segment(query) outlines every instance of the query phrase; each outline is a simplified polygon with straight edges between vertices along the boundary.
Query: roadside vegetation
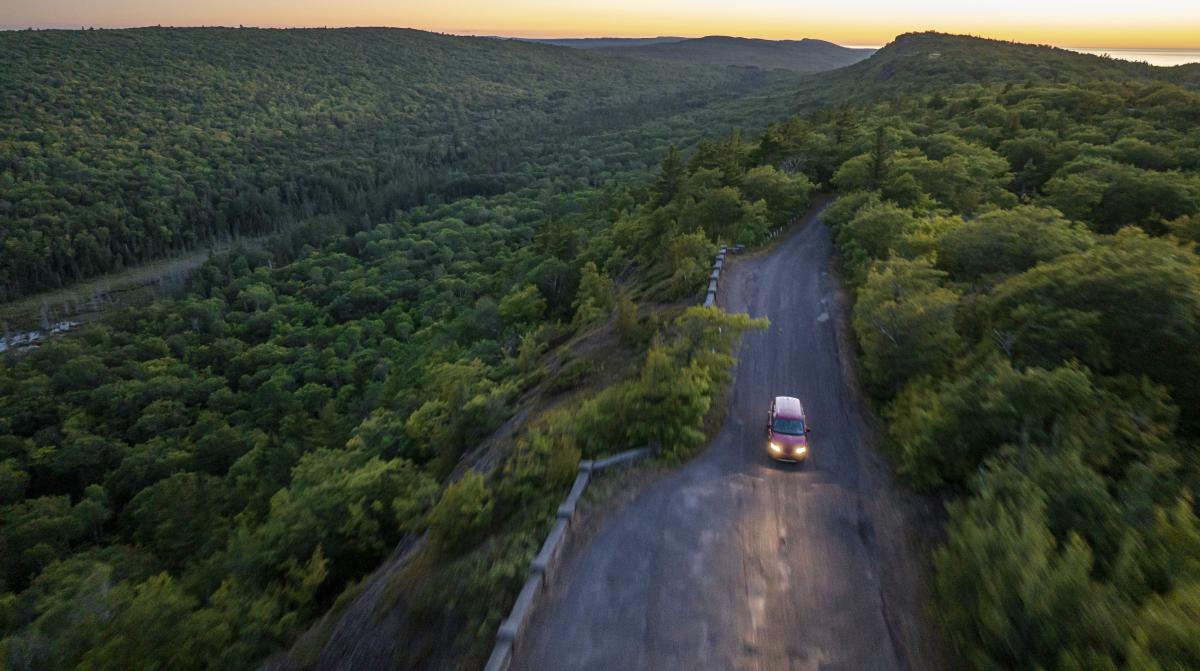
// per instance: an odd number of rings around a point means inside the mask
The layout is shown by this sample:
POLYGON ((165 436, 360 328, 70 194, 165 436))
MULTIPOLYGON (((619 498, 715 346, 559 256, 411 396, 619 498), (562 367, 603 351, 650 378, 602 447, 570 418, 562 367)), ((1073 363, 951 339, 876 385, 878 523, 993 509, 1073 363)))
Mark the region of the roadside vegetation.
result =
POLYGON ((796 121, 789 139, 803 155, 832 142, 837 159, 820 165, 841 195, 825 216, 839 243, 843 271, 857 295, 853 317, 867 384, 887 418, 887 445, 900 471, 918 488, 951 498, 945 542, 936 552, 935 611, 963 667, 978 669, 1179 669, 1200 667, 1200 622, 1196 609, 1200 578, 1200 536, 1194 494, 1200 482, 1200 257, 1200 139, 1195 132, 1200 96, 1166 83, 1096 83, 1088 85, 1002 85, 958 87, 873 105, 810 123, 796 121))

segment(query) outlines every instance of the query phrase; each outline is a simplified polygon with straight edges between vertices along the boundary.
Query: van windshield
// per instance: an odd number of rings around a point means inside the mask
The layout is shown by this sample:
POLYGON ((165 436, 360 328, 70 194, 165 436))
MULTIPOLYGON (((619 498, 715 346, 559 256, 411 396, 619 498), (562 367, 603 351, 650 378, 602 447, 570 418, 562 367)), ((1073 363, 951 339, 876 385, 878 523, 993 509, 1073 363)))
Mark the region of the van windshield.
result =
POLYGON ((777 433, 789 435, 803 435, 805 428, 803 419, 795 418, 776 418, 773 427, 773 431, 777 433))

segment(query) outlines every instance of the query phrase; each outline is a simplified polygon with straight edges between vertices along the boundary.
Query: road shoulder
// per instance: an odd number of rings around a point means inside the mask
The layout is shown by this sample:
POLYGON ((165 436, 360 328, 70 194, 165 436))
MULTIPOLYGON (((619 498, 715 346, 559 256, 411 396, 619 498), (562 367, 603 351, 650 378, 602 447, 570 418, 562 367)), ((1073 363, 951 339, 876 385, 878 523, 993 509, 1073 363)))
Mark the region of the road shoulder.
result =
POLYGON ((943 537, 945 515, 944 502, 938 497, 917 494, 899 483, 893 465, 882 455, 884 425, 874 412, 875 405, 863 390, 851 314, 852 298, 837 270, 838 255, 835 250, 827 270, 835 279, 834 302, 838 346, 843 374, 847 386, 857 397, 859 432, 866 444, 860 452, 860 472, 866 481, 864 489, 877 492, 878 496, 862 497, 865 517, 871 521, 868 537, 883 566, 891 567, 881 575, 881 594, 885 620, 901 661, 906 669, 917 671, 948 669, 946 647, 939 634, 927 599, 933 579, 932 553, 943 537))

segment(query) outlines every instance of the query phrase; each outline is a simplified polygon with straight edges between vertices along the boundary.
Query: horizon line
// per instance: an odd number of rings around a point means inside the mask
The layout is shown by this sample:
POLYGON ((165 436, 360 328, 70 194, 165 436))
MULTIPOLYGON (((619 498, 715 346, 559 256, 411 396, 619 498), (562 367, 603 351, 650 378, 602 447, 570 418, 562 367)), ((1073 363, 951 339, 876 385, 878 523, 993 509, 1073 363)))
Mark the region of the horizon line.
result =
MULTIPOLYGON (((785 38, 772 38, 714 33, 699 35, 688 35, 682 34, 581 36, 577 34, 537 35, 474 31, 440 30, 401 25, 307 25, 185 24, 105 25, 97 24, 76 26, 64 24, 25 25, 0 25, 0 32, 50 31, 127 30, 152 29, 211 29, 306 30, 399 29, 454 36, 525 40, 533 41, 560 40, 647 39, 676 38, 682 40, 699 39, 707 37, 726 37, 774 42, 810 39, 823 41, 847 48, 866 49, 880 49, 891 43, 875 44, 842 43, 831 39, 808 36, 785 38)), ((1078 49, 1124 51, 1200 51, 1200 44, 1188 47, 1114 47, 1106 45, 1068 45, 1045 42, 1030 42, 1010 38, 990 37, 965 33, 956 33, 934 30, 914 30, 899 32, 893 38, 906 34, 930 32, 1037 46, 1049 46, 1071 50, 1078 49)))

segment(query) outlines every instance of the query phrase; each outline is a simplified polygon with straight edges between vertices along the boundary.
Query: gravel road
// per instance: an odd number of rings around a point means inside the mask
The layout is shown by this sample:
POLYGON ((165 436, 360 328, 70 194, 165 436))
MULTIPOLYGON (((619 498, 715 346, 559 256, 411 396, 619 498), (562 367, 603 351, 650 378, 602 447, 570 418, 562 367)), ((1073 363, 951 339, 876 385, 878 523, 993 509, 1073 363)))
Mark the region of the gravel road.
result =
POLYGON ((620 510, 610 512, 584 545, 570 554, 518 649, 512 668, 530 671, 778 670, 879 670, 940 668, 923 614, 924 554, 930 532, 933 505, 896 488, 886 463, 873 451, 873 432, 855 387, 837 280, 829 271, 833 247, 817 207, 771 250, 732 260, 722 277, 719 304, 728 311, 770 317, 769 331, 748 335, 742 343, 727 420, 708 450, 677 471, 649 486, 620 510), (766 412, 773 395, 795 395, 804 403, 812 430, 810 462, 801 466, 776 464, 765 455, 766 412))

